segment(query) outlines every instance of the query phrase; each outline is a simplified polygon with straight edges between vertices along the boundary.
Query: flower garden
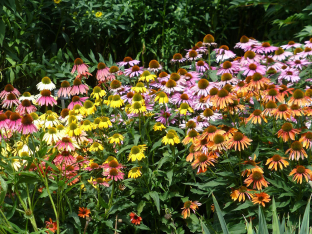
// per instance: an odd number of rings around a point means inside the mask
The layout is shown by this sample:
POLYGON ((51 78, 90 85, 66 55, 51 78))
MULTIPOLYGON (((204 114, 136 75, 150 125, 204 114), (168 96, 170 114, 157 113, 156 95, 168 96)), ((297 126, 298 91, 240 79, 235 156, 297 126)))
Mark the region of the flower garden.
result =
POLYGON ((7 83, 0 94, 2 110, 0 114, 1 139, 0 184, 0 233, 7 233, 213 233, 309 233, 309 220, 312 173, 311 160, 312 132, 311 128, 312 102, 311 71, 312 39, 301 44, 293 41, 279 47, 243 35, 232 50, 226 45, 217 45, 212 34, 208 34, 183 55, 179 53, 173 55, 170 66, 175 69, 168 73, 157 60, 151 60, 145 68, 141 61, 126 57, 122 61, 110 62, 100 61, 96 64, 83 57, 74 59, 71 72, 74 81, 65 80, 56 85, 47 75, 36 85, 37 93, 24 92, 7 83), (96 84, 92 87, 87 84, 91 79, 96 84))

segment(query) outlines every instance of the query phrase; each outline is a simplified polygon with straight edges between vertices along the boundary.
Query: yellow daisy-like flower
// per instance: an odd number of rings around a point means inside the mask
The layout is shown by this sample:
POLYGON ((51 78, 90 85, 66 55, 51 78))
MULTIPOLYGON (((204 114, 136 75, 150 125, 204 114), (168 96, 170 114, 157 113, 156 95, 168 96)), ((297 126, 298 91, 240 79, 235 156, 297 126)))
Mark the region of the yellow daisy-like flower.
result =
POLYGON ((108 138, 110 144, 116 143, 117 144, 121 144, 121 141, 125 140, 124 139, 124 138, 121 134, 115 133, 113 136, 108 138))
POLYGON ((83 121, 81 127, 82 130, 87 131, 91 131, 93 128, 91 121, 86 119, 86 120, 83 121))
POLYGON ((92 126, 93 126, 93 129, 97 129, 99 126, 100 121, 101 123, 101 118, 100 117, 96 117, 98 118, 94 119, 92 126))
POLYGON ((92 182, 96 181, 96 179, 93 179, 92 175, 91 178, 88 180, 87 181, 95 188, 97 188, 97 185, 92 182))
POLYGON ((149 117, 151 117, 155 114, 151 112, 150 112, 146 112, 144 116, 149 117))
POLYGON ((110 104, 109 104, 111 108, 120 108, 124 103, 125 102, 121 99, 120 95, 116 94, 118 95, 115 95, 113 96, 111 102, 110 100, 110 104))
POLYGON ((109 106, 112 99, 114 95, 110 95, 109 97, 108 95, 108 99, 103 101, 103 103, 107 105, 108 106, 109 106))
POLYGON ((58 114, 50 110, 49 110, 47 111, 46 112, 46 113, 41 115, 39 118, 39 119, 44 120, 49 116, 52 116, 56 119, 58 119, 59 116, 57 115, 58 114))
POLYGON ((101 144, 97 142, 92 142, 94 143, 90 146, 89 151, 94 152, 96 152, 104 149, 104 148, 101 144))
POLYGON ((146 149, 147 148, 146 145, 139 145, 137 146, 133 146, 131 149, 130 153, 128 157, 128 161, 130 161, 131 159, 132 162, 137 160, 140 161, 144 158, 145 158, 144 152, 146 149))
POLYGON ((84 115, 85 111, 85 108, 84 107, 79 105, 80 104, 76 104, 73 108, 73 112, 74 110, 75 114, 79 114, 84 115))
POLYGON ((155 98, 155 102, 158 101, 159 101, 159 104, 165 104, 169 102, 169 100, 167 94, 164 92, 159 92, 155 98))
POLYGON ((140 81, 144 81, 149 82, 155 80, 155 79, 157 76, 152 74, 145 76, 147 75, 143 73, 145 72, 143 72, 140 77, 139 80, 140 81))
POLYGON ((79 124, 73 123, 69 124, 69 125, 67 129, 67 134, 71 137, 75 136, 79 136, 82 132, 78 125, 79 124))
POLYGON ((167 134, 165 134, 167 135, 163 137, 162 142, 163 143, 166 145, 168 144, 172 145, 180 143, 180 139, 179 137, 175 131, 176 130, 169 130, 167 134))
POLYGON ((55 5, 56 4, 58 4, 62 1, 60 0, 54 0, 55 5))
POLYGON ((58 132, 56 128, 52 127, 50 127, 46 133, 44 135, 42 140, 46 142, 49 145, 53 145, 51 144, 55 143, 61 139, 62 139, 63 135, 58 132))
POLYGON ((96 106, 100 106, 102 104, 103 100, 100 98, 98 99, 96 99, 94 105, 96 106))
POLYGON ((178 110, 179 110, 180 114, 182 115, 186 115, 188 111, 189 112, 193 113, 194 112, 192 108, 190 107, 188 103, 181 103, 181 104, 178 110))
POLYGON ((135 91, 137 93, 145 93, 147 90, 145 86, 144 87, 144 83, 140 82, 138 82, 135 87, 132 87, 131 90, 135 91))
POLYGON ((86 115, 90 115, 95 113, 96 109, 96 107, 92 101, 88 100, 86 100, 84 104, 85 112, 84 114, 86 115))
POLYGON ((130 113, 133 113, 137 114, 146 112, 146 108, 144 104, 142 104, 139 102, 133 102, 131 106, 132 107, 128 107, 130 108, 128 109, 130 113))
POLYGON ((93 91, 90 96, 91 97, 97 99, 99 99, 105 96, 106 94, 105 90, 102 90, 101 87, 97 86, 96 85, 93 89, 93 91))
POLYGON ((162 131, 163 129, 167 129, 166 128, 162 123, 158 122, 153 126, 153 130, 156 131, 162 131))
POLYGON ((128 178, 133 178, 135 179, 141 176, 142 174, 142 173, 139 167, 134 167, 136 168, 132 168, 129 172, 128 174, 128 178))
POLYGON ((113 127, 112 126, 112 124, 109 118, 107 117, 101 117, 101 121, 100 121, 98 126, 100 129, 105 128, 113 127))
POLYGON ((97 12, 96 12, 95 16, 98 18, 102 16, 103 14, 103 13, 99 11, 97 12))

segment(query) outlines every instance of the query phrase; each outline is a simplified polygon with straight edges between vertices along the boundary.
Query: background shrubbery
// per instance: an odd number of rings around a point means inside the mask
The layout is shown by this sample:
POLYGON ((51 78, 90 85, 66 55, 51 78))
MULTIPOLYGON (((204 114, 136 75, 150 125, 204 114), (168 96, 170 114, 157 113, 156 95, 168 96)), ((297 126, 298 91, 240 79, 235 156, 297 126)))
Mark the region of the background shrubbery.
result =
POLYGON ((213 33, 218 44, 226 44, 232 47, 242 35, 252 36, 261 41, 268 40, 276 44, 280 44, 293 37, 297 40, 301 40, 305 37, 312 35, 311 17, 312 5, 309 0, 266 0, 262 1, 254 0, 250 1, 242 0, 217 0, 213 1, 201 0, 154 0, 150 1, 134 0, 90 0, 86 1, 74 0, 1 0, 0 5, 0 43, 1 47, 0 68, 0 84, 14 83, 18 88, 31 89, 33 79, 40 80, 45 74, 53 78, 55 82, 67 78, 69 68, 67 64, 83 54, 90 59, 101 59, 119 61, 127 55, 145 62, 155 58, 166 64, 173 54, 177 52, 183 52, 185 48, 190 48, 207 33, 213 33))

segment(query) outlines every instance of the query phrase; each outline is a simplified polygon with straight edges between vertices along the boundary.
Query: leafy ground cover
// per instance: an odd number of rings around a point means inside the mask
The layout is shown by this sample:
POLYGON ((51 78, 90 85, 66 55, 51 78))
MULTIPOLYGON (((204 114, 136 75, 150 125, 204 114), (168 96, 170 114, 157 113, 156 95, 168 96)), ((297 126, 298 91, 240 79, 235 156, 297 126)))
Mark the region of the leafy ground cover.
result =
POLYGON ((311 119, 312 90, 310 85, 311 79, 311 38, 302 44, 292 41, 279 47, 243 35, 235 47, 236 54, 227 45, 217 45, 212 35, 208 34, 184 55, 175 53, 170 62, 174 70, 168 72, 157 60, 151 60, 146 68, 141 65, 141 61, 126 57, 121 61, 96 61, 94 54, 75 59, 67 77, 55 84, 47 75, 36 86, 36 93, 25 92, 8 83, 0 93, 2 110, 0 114, 1 139, 0 210, 0 232, 5 233, 118 233, 239 233, 268 232, 267 228, 277 233, 294 232, 307 233, 309 226, 309 214, 311 187, 311 146, 312 142, 311 119))

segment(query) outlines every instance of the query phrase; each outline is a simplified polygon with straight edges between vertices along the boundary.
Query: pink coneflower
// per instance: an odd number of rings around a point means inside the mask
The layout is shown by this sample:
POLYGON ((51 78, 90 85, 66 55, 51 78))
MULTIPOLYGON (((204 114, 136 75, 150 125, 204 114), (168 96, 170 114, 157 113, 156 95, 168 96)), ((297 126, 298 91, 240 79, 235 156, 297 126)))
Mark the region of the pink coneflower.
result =
POLYGON ((17 129, 17 131, 24 135, 31 134, 38 131, 38 130, 34 124, 33 123, 33 118, 28 114, 27 114, 23 116, 21 120, 21 123, 17 129))
POLYGON ((107 176, 108 179, 111 179, 116 181, 121 180, 124 178, 124 173, 123 173, 119 170, 115 168, 110 168, 112 169, 108 169, 103 172, 104 177, 105 176, 107 176))
POLYGON ((42 90, 40 93, 39 98, 37 100, 38 105, 43 106, 43 105, 47 106, 50 105, 52 106, 57 104, 57 102, 51 94, 51 91, 49 90, 42 90))
POLYGON ((292 48, 296 48, 301 46, 303 44, 297 43, 296 43, 293 41, 289 41, 287 45, 282 45, 281 48, 283 48, 285 50, 292 48))
POLYGON ((7 95, 5 100, 3 100, 3 102, 1 104, 3 108, 10 108, 14 105, 13 104, 17 106, 21 103, 20 102, 15 95, 16 94, 11 93, 7 95))
POLYGON ((250 64, 246 66, 241 68, 242 71, 244 71, 243 75, 247 76, 251 76, 256 73, 256 72, 261 74, 265 76, 266 70, 265 66, 260 64, 254 63, 250 63, 250 64))
POLYGON ((96 75, 97 80, 102 81, 104 82, 109 75, 109 69, 106 65, 105 63, 101 62, 99 64, 98 62, 97 69, 98 69, 96 75))
POLYGON ((20 92, 10 84, 7 84, 4 89, 0 94, 0 99, 4 99, 8 96, 6 95, 13 94, 17 97, 21 96, 20 95, 20 92))
POLYGON ((185 57, 186 59, 191 61, 199 59, 202 57, 202 54, 197 53, 195 50, 192 50, 188 52, 185 57))
POLYGON ((36 112, 37 108, 33 105, 32 105, 31 101, 30 101, 26 99, 22 101, 20 105, 16 108, 16 111, 20 113, 22 115, 29 113, 36 112))
POLYGON ((126 65, 135 66, 133 65, 137 65, 141 62, 138 60, 134 60, 130 57, 128 56, 124 58, 123 61, 117 63, 118 66, 121 67, 125 66, 126 65))
POLYGON ((170 79, 165 83, 166 84, 161 87, 163 91, 169 94, 176 92, 183 92, 184 88, 183 86, 177 84, 174 80, 170 79))
POLYGON ((127 69, 126 68, 124 73, 126 76, 130 76, 130 78, 135 77, 136 77, 140 76, 143 72, 143 67, 140 67, 136 65, 134 65, 134 66, 127 69))
POLYGON ((282 61, 286 59, 288 57, 292 55, 292 53, 287 51, 283 51, 285 50, 281 48, 279 48, 275 51, 275 55, 273 57, 274 60, 282 61))
POLYGON ((114 168, 118 170, 122 169, 123 168, 125 167, 117 161, 117 160, 113 158, 110 160, 108 160, 108 162, 103 164, 103 166, 101 166, 105 169, 104 170, 106 169, 109 170, 113 168, 114 168))
POLYGON ((166 108, 165 112, 162 108, 160 111, 160 113, 156 113, 156 115, 155 119, 157 122, 161 122, 162 124, 167 125, 168 125, 170 121, 171 124, 173 124, 177 121, 175 120, 177 119, 173 118, 170 120, 169 120, 172 114, 172 109, 166 107, 166 108))
POLYGON ((20 126, 21 124, 21 120, 22 120, 20 115, 18 113, 12 112, 14 113, 11 113, 8 123, 8 128, 13 131, 17 130, 20 126))
POLYGON ((170 75, 170 79, 175 81, 177 85, 181 85, 181 86, 185 87, 186 83, 186 81, 185 77, 180 75, 177 73, 171 73, 170 75))
POLYGON ((194 93, 194 95, 197 95, 199 97, 203 96, 207 96, 212 88, 216 87, 215 83, 213 82, 209 82, 209 81, 205 79, 202 79, 198 81, 197 85, 193 86, 191 89, 194 93))
POLYGON ((203 110, 209 107, 210 106, 211 106, 209 101, 208 103, 206 99, 203 98, 206 96, 199 96, 201 97, 196 97, 193 102, 191 107, 195 110, 203 110))
POLYGON ((157 81, 160 83, 164 81, 167 82, 169 80, 170 76, 169 74, 163 71, 161 72, 160 72, 158 76, 157 81))
POLYGON ((175 62, 182 63, 187 59, 183 58, 183 56, 179 53, 175 53, 177 54, 174 54, 172 59, 171 60, 172 63, 177 63, 175 62))
POLYGON ((246 36, 242 36, 240 39, 240 42, 236 43, 237 44, 233 47, 236 48, 240 48, 244 50, 245 51, 249 50, 251 49, 253 45, 257 44, 259 43, 255 40, 251 39, 246 36))
POLYGON ((304 51, 303 51, 297 54, 299 55, 303 58, 308 57, 306 56, 312 55, 312 48, 311 50, 312 47, 305 47, 304 51))
POLYGON ((71 155, 69 151, 63 151, 61 154, 57 155, 53 161, 56 164, 63 164, 63 163, 67 165, 70 165, 76 162, 76 159, 71 155))
POLYGON ((59 98, 60 97, 69 97, 70 95, 71 87, 69 82, 67 81, 63 81, 61 84, 61 86, 57 94, 59 98))
POLYGON ((254 52, 263 54, 263 53, 267 54, 265 53, 270 53, 276 51, 278 48, 279 47, 271 46, 269 42, 263 42, 261 45, 255 46, 256 47, 251 50, 254 51, 254 52))
POLYGON ((212 46, 216 47, 217 45, 217 43, 215 43, 215 39, 211 34, 207 34, 203 39, 203 46, 207 46, 208 47, 212 46))
POLYGON ((306 46, 305 44, 305 46, 310 47, 312 48, 312 38, 311 38, 307 41, 305 41, 306 46))
POLYGON ((207 51, 206 47, 200 47, 195 45, 195 46, 190 49, 185 49, 185 51, 189 52, 193 50, 194 50, 198 53, 205 53, 207 51))
POLYGON ((231 61, 226 61, 220 65, 220 69, 218 70, 217 75, 221 75, 225 73, 229 73, 233 74, 234 73, 238 73, 239 71, 239 63, 237 61, 229 62, 231 61))
POLYGON ((197 62, 196 65, 196 71, 200 73, 204 73, 205 71, 209 70, 209 66, 205 61, 201 61, 201 60, 197 62))
POLYGON ((72 75, 76 70, 78 73, 78 75, 84 75, 89 72, 88 67, 88 65, 84 64, 82 59, 78 58, 77 57, 74 61, 74 65, 72 71, 71 70, 72 75))
POLYGON ((76 78, 73 83, 72 89, 71 89, 70 93, 71 95, 88 94, 89 87, 87 85, 83 84, 82 83, 80 79, 76 78))
POLYGON ((240 64, 244 66, 245 65, 252 63, 260 63, 261 60, 263 56, 257 54, 253 51, 249 50, 245 52, 243 57, 241 58, 240 63, 240 64))
POLYGON ((162 70, 162 67, 157 60, 151 60, 149 63, 149 65, 148 70, 153 72, 156 73, 161 70, 162 70))
POLYGON ((122 100, 124 100, 124 102, 129 102, 127 103, 132 104, 132 99, 135 93, 133 92, 128 92, 126 95, 122 96, 121 97, 122 100))
POLYGON ((107 179, 99 178, 97 178, 92 181, 93 185, 101 185, 107 187, 109 187, 109 185, 107 181, 107 179))
POLYGON ((71 151, 75 151, 75 149, 79 149, 80 148, 75 139, 74 138, 64 137, 59 141, 57 142, 55 146, 56 146, 58 150, 71 151))
POLYGON ((196 82, 200 80, 200 74, 194 71, 191 71, 185 74, 186 75, 181 75, 181 77, 184 77, 187 82, 187 86, 192 86, 196 84, 196 82))
POLYGON ((239 81, 237 78, 233 77, 233 75, 229 73, 224 73, 223 75, 222 73, 221 80, 221 81, 217 83, 220 88, 221 88, 228 84, 232 85, 236 85, 239 81))
POLYGON ((214 49, 214 50, 216 53, 216 60, 217 62, 226 60, 232 58, 233 58, 237 55, 236 54, 229 50, 229 47, 225 45, 223 45, 218 48, 219 49, 214 49))
POLYGON ((79 106, 83 106, 83 104, 88 98, 89 97, 85 97, 73 96, 72 98, 72 102, 69 104, 68 109, 71 110, 73 109, 76 104, 81 105, 79 106))
POLYGON ((187 103, 191 106, 193 103, 192 96, 192 92, 189 90, 185 91, 187 92, 181 93, 177 93, 172 96, 170 100, 170 102, 171 100, 174 104, 179 105, 182 103, 187 103))
POLYGON ((8 129, 9 117, 5 114, 0 114, 0 129, 8 129))
POLYGON ((301 59, 301 60, 288 61, 287 64, 289 64, 292 68, 297 69, 298 69, 302 70, 304 66, 305 67, 307 66, 312 63, 310 62, 309 61, 305 59, 301 59))
POLYGON ((281 74, 278 79, 281 82, 282 79, 284 79, 291 82, 298 82, 300 79, 299 75, 299 71, 295 69, 290 68, 286 68, 288 69, 282 70, 281 74))

